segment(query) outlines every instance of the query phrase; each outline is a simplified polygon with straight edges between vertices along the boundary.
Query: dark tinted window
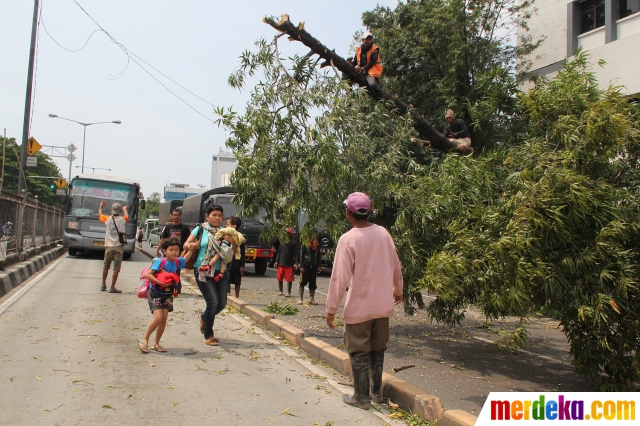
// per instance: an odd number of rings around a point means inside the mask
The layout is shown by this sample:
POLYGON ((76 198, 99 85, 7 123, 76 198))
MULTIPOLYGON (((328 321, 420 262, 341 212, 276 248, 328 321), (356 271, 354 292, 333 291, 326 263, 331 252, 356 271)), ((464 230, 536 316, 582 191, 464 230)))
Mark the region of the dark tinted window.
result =
POLYGON ((640 10, 640 0, 619 0, 619 19, 626 17, 639 12, 640 10))
POLYGON ((605 25, 605 0, 588 0, 580 4, 581 22, 581 27, 580 34, 596 29, 605 25))

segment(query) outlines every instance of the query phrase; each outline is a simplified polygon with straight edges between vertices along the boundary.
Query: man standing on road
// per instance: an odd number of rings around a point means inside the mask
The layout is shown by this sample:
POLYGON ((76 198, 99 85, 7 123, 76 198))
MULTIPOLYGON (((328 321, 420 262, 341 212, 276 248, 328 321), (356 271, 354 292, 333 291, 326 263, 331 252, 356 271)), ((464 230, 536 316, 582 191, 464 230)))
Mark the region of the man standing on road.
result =
POLYGON ((111 264, 113 261, 113 272, 111 288, 109 290, 110 293, 121 293, 121 290, 115 288, 116 283, 121 267, 124 250, 124 245, 120 243, 118 233, 125 233, 126 223, 130 221, 127 211, 127 206, 123 207, 118 202, 111 205, 111 216, 102 214, 102 209, 107 203, 103 200, 99 207, 99 220, 106 224, 105 239, 105 252, 101 291, 107 291, 106 282, 111 264), (124 217, 121 216, 124 210, 124 217))
POLYGON ((377 403, 384 402, 381 390, 384 355, 389 339, 389 319, 394 313, 394 306, 403 301, 403 281, 400 264, 392 238, 385 228, 371 223, 367 220, 371 210, 371 201, 367 194, 356 192, 349 195, 346 201, 346 216, 352 226, 351 230, 341 236, 336 249, 332 274, 330 281, 326 305, 326 320, 329 327, 334 329, 335 314, 338 310, 347 288, 349 288, 344 308, 345 331, 343 340, 350 359, 353 376, 354 395, 343 395, 343 402, 366 410, 371 407, 371 400, 377 403), (370 380, 372 385, 370 395, 370 380))
POLYGON ((184 244, 189 237, 190 233, 189 227, 181 223, 181 209, 174 209, 170 216, 171 222, 165 226, 158 244, 156 252, 157 257, 161 257, 161 253, 160 249, 162 245, 162 240, 169 238, 177 238, 180 242, 180 254, 183 250, 184 244))

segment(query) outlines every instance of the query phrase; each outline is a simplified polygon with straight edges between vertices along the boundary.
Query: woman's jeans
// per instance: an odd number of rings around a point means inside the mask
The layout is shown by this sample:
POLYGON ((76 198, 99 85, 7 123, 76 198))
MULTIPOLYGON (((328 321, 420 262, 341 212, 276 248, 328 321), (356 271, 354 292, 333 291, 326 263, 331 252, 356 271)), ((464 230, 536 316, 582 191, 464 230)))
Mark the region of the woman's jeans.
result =
MULTIPOLYGON (((214 337, 214 333, 213 328, 216 315, 224 309, 227 303, 227 292, 229 280, 229 272, 225 270, 224 277, 217 282, 211 277, 207 277, 205 282, 201 282, 198 278, 199 271, 195 268, 194 273, 196 280, 198 286, 206 303, 206 309, 201 313, 201 317, 204 323, 204 338, 207 339, 214 337)), ((213 275, 217 275, 218 271, 217 272, 213 275)))

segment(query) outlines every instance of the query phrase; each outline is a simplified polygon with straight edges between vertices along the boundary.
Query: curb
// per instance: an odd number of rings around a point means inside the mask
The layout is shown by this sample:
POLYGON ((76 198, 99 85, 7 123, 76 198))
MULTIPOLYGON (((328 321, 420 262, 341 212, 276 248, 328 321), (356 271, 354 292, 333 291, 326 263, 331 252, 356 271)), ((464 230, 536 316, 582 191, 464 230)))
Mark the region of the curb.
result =
MULTIPOLYGON (((404 410, 419 416, 428 421, 437 421, 438 426, 473 426, 477 422, 477 417, 463 410, 445 410, 439 398, 405 381, 383 372, 383 379, 382 392, 385 397, 395 402, 404 410)), ((269 330, 280 335, 288 341, 300 347, 300 349, 315 359, 323 360, 340 374, 348 377, 351 373, 351 367, 348 354, 341 350, 323 341, 313 337, 304 337, 304 331, 296 327, 288 325, 285 321, 275 318, 266 312, 249 305, 243 300, 228 295, 227 301, 228 305, 248 316, 255 322, 269 330)))
POLYGON ((5 271, 0 274, 0 297, 2 297, 28 279, 36 273, 43 269, 50 263, 65 253, 68 249, 61 247, 50 250, 19 263, 13 265, 5 271))

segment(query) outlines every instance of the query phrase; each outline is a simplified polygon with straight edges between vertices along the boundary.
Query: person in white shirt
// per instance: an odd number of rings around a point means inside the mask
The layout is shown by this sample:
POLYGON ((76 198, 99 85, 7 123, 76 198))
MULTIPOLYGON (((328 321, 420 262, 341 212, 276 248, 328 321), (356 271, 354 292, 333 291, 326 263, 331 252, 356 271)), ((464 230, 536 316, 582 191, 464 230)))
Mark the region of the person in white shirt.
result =
POLYGON ((107 291, 106 282, 111 264, 113 261, 113 272, 111 288, 109 289, 109 293, 121 293, 121 291, 115 287, 121 266, 124 252, 124 245, 120 243, 118 233, 125 233, 126 224, 129 220, 126 206, 123 208, 118 202, 111 205, 111 216, 102 214, 102 210, 106 203, 102 201, 99 208, 99 220, 106 224, 105 239, 105 252, 102 279, 101 291, 107 291), (124 210, 124 218, 122 215, 124 210))

